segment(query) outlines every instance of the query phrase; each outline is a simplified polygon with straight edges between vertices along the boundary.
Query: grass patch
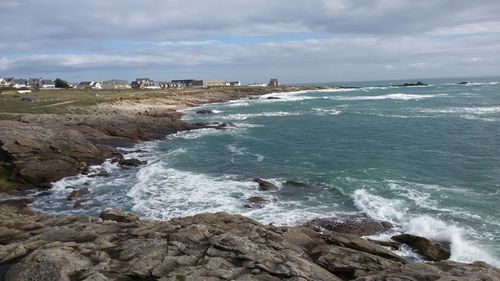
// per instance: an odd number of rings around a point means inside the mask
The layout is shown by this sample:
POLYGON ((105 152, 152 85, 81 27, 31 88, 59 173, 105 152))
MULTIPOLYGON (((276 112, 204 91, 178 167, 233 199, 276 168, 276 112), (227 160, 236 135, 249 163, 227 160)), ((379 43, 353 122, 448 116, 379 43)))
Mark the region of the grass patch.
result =
POLYGON ((12 181, 9 178, 11 174, 12 171, 2 166, 0 166, 0 192, 4 192, 9 193, 7 192, 13 191, 21 187, 23 185, 22 184, 12 181))

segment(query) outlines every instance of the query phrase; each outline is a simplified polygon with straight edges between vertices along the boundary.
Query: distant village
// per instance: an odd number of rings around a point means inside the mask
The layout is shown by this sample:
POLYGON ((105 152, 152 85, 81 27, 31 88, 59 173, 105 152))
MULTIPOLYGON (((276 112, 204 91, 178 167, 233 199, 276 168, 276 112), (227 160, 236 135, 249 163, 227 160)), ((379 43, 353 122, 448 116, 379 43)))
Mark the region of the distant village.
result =
MULTIPOLYGON (((53 89, 59 88, 74 89, 115 90, 135 89, 148 90, 174 89, 191 88, 227 87, 238 87, 242 86, 240 81, 208 80, 198 80, 192 79, 164 81, 155 81, 149 78, 138 78, 134 81, 130 82, 126 80, 120 80, 116 79, 104 81, 83 81, 75 83, 65 81, 61 79, 52 80, 39 78, 21 79, 10 77, 0 77, 0 88, 7 88, 28 91, 34 90, 53 89)), ((280 85, 278 79, 273 78, 266 84, 251 84, 245 85, 252 87, 276 87, 280 85)))

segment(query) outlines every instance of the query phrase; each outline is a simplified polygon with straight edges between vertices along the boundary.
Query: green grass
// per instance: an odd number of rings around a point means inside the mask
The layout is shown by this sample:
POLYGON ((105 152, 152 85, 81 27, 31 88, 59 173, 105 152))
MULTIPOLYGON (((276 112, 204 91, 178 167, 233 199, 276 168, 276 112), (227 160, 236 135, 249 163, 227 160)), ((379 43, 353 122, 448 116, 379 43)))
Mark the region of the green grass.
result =
POLYGON ((9 193, 7 192, 13 191, 19 188, 22 184, 15 182, 14 182, 9 179, 11 172, 9 170, 2 166, 0 166, 0 192, 4 192, 9 193))
POLYGON ((178 90, 174 89, 152 90, 93 90, 65 89, 41 90, 37 93, 20 94, 15 90, 3 90, 0 94, 0 119, 10 119, 5 113, 36 114, 60 114, 67 113, 69 108, 83 108, 101 103, 107 103, 115 101, 132 99, 136 100, 167 97, 171 95, 177 96, 182 95, 194 95, 202 93, 230 91, 243 93, 255 90, 243 88, 230 88, 184 89, 178 90), (32 101, 23 101, 22 98, 28 98, 32 101))

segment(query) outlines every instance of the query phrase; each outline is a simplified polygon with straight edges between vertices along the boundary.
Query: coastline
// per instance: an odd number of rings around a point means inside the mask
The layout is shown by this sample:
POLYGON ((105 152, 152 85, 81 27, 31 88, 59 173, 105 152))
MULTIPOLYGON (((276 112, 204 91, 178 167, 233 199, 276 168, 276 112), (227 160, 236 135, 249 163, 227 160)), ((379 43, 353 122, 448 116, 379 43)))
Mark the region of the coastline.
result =
MULTIPOLYGON (((2 210, 2 243, 0 264, 16 264, 13 275, 22 280, 20 271, 29 272, 38 256, 46 256, 56 269, 70 277, 75 273, 67 268, 76 265, 80 266, 77 280, 127 280, 125 276, 134 276, 135 280, 177 280, 353 280, 387 280, 381 277, 408 278, 459 277, 463 280, 477 280, 484 277, 500 278, 498 270, 483 263, 463 264, 450 261, 442 261, 434 263, 417 263, 404 260, 376 244, 337 229, 333 231, 315 227, 276 227, 263 225, 243 217, 223 213, 176 219, 166 222, 142 221, 134 219, 130 221, 102 220, 95 218, 56 218, 34 212, 25 206, 25 202, 14 201, 0 206, 2 210), (135 247, 155 247, 163 242, 167 252, 174 246, 188 258, 168 258, 171 254, 159 253, 154 258, 136 248, 137 252, 129 253, 133 258, 116 257, 116 252, 123 253, 132 239, 135 247), (97 236, 80 238, 74 231, 87 231, 104 228, 97 236), (64 255, 64 251, 71 251, 76 259, 61 265, 60 255, 64 255), (101 245, 100 236, 121 236, 107 241, 115 245, 101 245), (32 231, 16 221, 35 222, 39 223, 32 231), (185 254, 185 249, 200 248, 200 252, 185 254), (91 259, 95 255, 104 255, 104 259, 97 262, 91 259), (250 224, 255 231, 246 233, 246 229, 250 224), (97 271, 91 269, 89 264, 99 265, 97 271), (177 240, 178 236, 188 236, 187 240, 177 240), (145 268, 135 268, 132 263, 138 263, 145 268), (371 258, 375 263, 359 262, 371 258), (56 234, 53 240, 47 239, 49 234, 56 234), (462 272, 463 276, 456 276, 454 270, 462 272), (216 229, 224 229, 227 233, 220 233, 216 229), (146 265, 141 255, 147 257, 146 265), (226 270, 222 276, 220 269, 226 270), (264 259, 260 253, 266 253, 264 259), (279 258, 273 257, 278 252, 279 258)), ((148 102, 128 100, 112 104, 102 104, 86 109, 84 114, 36 116, 28 115, 16 116, 15 120, 2 120, 0 126, 2 161, 11 160, 23 180, 27 180, 28 185, 22 188, 40 188, 46 188, 45 182, 87 171, 87 167, 113 157, 120 159, 121 153, 115 147, 131 145, 140 141, 160 139, 169 134, 186 130, 203 128, 206 124, 189 124, 181 120, 182 115, 177 110, 200 105, 269 94, 277 90, 271 88, 269 92, 247 93, 243 94, 229 93, 202 100, 189 97, 184 104, 175 108, 154 98, 148 102), (65 164, 54 172, 54 164, 65 164), (37 173, 28 174, 22 168, 37 173)), ((326 87, 314 87, 311 91, 326 87)), ((295 91, 300 87, 289 87, 295 91)))

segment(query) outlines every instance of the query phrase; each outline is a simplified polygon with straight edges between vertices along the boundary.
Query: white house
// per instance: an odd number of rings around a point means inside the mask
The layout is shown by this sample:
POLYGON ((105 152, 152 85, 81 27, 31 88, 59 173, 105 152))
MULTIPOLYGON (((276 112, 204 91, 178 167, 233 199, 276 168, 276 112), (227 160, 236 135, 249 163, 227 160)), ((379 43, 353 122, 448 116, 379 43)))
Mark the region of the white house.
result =
POLYGON ((42 80, 42 85, 41 87, 45 89, 51 89, 55 88, 55 84, 54 81, 50 80, 42 80))
POLYGON ((16 89, 27 88, 29 87, 28 82, 26 79, 13 79, 10 84, 10 86, 16 89))
POLYGON ((9 87, 11 82, 14 79, 12 78, 0 77, 0 87, 9 87))
POLYGON ((102 86, 103 89, 130 89, 132 88, 129 82, 125 80, 121 80, 113 79, 114 80, 103 81, 101 86, 102 86))
POLYGON ((82 89, 102 89, 102 87, 100 83, 99 82, 91 81, 83 81, 78 84, 77 88, 82 89))

